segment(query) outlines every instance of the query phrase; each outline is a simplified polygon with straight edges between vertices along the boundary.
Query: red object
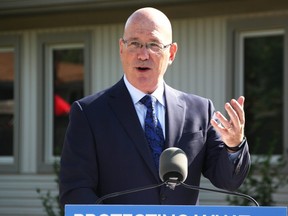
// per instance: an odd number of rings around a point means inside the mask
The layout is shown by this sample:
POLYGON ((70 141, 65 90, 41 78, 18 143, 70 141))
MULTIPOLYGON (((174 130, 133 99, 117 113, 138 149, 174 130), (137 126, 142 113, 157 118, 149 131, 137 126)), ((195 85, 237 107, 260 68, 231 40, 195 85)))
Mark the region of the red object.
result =
POLYGON ((58 95, 55 95, 54 98, 54 102, 55 114, 56 116, 67 115, 70 111, 70 107, 71 107, 69 103, 64 100, 63 98, 58 95))

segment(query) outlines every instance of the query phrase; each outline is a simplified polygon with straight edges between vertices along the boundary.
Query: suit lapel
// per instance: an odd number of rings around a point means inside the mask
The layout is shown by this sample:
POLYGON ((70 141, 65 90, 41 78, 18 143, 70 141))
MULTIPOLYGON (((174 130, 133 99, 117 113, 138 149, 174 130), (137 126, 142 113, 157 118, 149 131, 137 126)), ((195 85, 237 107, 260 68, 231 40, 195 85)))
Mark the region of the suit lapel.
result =
POLYGON ((165 119, 166 123, 166 147, 169 148, 167 147, 177 146, 177 142, 178 143, 183 130, 184 124, 184 112, 186 108, 185 102, 182 101, 179 96, 178 92, 166 85, 165 86, 166 110, 166 115, 165 119))
POLYGON ((126 132, 132 141, 138 152, 158 182, 159 178, 158 172, 154 164, 151 152, 150 150, 137 115, 133 102, 122 78, 110 91, 109 103, 114 112, 119 120, 123 126, 126 132))
MULTIPOLYGON (((109 96, 109 103, 112 109, 123 126, 126 132, 132 141, 139 154, 142 158, 157 181, 159 181, 159 175, 153 161, 152 155, 147 142, 137 115, 133 102, 127 89, 122 78, 111 90, 109 96)), ((165 125, 166 134, 165 148, 176 146, 179 140, 183 129, 184 123, 184 116, 185 104, 179 97, 177 92, 173 89, 165 84, 166 115, 166 127, 165 125)))

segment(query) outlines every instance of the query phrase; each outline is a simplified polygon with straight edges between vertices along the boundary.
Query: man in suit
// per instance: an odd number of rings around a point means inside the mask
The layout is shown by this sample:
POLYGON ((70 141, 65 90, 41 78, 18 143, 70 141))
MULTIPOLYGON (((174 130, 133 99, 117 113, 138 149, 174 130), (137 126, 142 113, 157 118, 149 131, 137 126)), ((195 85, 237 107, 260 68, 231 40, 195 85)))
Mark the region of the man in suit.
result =
MULTIPOLYGON (((188 155, 188 176, 185 183, 199 187, 201 174, 208 178, 217 187, 229 190, 235 190, 242 184, 249 170, 250 160, 247 141, 244 136, 244 96, 225 104, 229 119, 225 118, 220 112, 215 112, 212 102, 208 99, 176 90, 167 85, 163 78, 167 68, 174 61, 177 50, 177 44, 172 42, 172 30, 170 21, 162 12, 153 8, 143 8, 134 12, 128 19, 125 26, 123 37, 119 40, 120 56, 123 67, 124 75, 122 79, 111 88, 87 97, 73 103, 70 113, 70 120, 67 131, 61 158, 60 187, 60 198, 62 205, 69 204, 95 204, 98 198, 111 193, 161 183, 158 173, 157 158, 163 149, 174 146, 180 148, 188 155), (144 95, 152 95, 154 103, 154 113, 160 125, 160 140, 164 139, 163 144, 156 143, 161 150, 155 153, 149 139, 145 136, 146 128, 146 113, 148 109, 142 100, 144 95)), ((180 186, 172 190, 163 186, 156 188, 107 199, 102 203, 122 204, 198 204, 198 191, 186 189, 180 186)))

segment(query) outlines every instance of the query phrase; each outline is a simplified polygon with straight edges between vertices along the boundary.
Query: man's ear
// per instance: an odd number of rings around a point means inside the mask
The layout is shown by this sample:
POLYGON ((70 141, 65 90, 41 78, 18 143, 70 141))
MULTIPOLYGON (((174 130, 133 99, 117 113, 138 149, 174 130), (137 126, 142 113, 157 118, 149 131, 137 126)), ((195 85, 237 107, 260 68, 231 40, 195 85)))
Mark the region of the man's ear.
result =
POLYGON ((169 60, 169 64, 170 66, 173 62, 176 56, 177 50, 178 50, 178 46, 176 42, 174 43, 172 43, 170 47, 170 53, 169 60))
POLYGON ((119 52, 121 56, 123 49, 124 42, 123 44, 123 40, 121 37, 119 40, 119 52))

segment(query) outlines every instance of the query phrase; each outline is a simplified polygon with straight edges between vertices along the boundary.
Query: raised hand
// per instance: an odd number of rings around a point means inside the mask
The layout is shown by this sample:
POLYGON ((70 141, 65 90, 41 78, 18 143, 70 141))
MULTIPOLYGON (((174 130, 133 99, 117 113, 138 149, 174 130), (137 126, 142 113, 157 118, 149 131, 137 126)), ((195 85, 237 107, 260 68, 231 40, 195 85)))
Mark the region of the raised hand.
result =
POLYGON ((223 141, 226 145, 230 147, 234 147, 240 144, 242 141, 244 137, 245 116, 244 109, 244 103, 245 99, 243 96, 239 96, 238 100, 233 99, 225 104, 225 110, 226 110, 228 114, 230 119, 228 119, 220 112, 219 111, 215 112, 215 115, 216 119, 213 118, 211 121, 212 126, 219 132, 221 136, 223 141))

